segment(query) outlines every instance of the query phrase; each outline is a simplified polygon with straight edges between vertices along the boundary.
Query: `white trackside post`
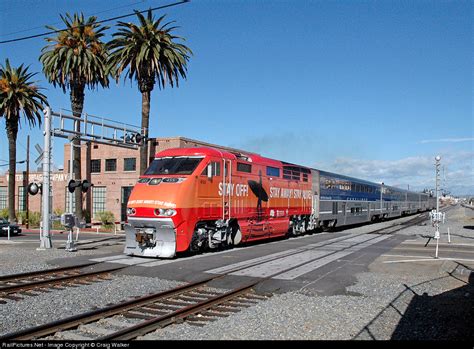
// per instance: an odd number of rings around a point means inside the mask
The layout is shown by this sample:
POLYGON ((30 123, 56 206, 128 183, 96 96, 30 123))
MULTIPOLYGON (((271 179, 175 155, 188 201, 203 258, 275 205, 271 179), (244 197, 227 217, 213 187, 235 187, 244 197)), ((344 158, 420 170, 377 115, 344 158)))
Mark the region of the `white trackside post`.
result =
POLYGON ((439 210, 439 199, 438 195, 439 191, 439 173, 440 161, 441 157, 439 155, 435 157, 436 163, 436 212, 435 223, 436 229, 434 237, 436 240, 436 247, 435 258, 438 258, 438 247, 440 235, 439 230, 440 217, 439 210))
POLYGON ((46 107, 44 111, 44 145, 43 168, 43 176, 42 215, 42 229, 40 237, 40 250, 53 248, 50 234, 50 204, 51 198, 50 194, 51 192, 50 181, 51 143, 51 121, 52 117, 50 108, 46 107))

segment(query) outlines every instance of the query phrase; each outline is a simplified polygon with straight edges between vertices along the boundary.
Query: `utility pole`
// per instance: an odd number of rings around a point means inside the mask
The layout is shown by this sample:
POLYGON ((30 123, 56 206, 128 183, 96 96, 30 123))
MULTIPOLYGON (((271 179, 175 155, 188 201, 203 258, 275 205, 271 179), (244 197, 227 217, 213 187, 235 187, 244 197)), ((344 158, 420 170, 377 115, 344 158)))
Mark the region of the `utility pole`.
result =
POLYGON ((27 230, 29 227, 29 196, 27 192, 27 186, 29 183, 29 163, 30 135, 28 135, 27 138, 27 146, 26 165, 26 184, 24 187, 24 194, 26 197, 25 207, 26 211, 26 218, 25 216, 26 221, 25 226, 27 230))

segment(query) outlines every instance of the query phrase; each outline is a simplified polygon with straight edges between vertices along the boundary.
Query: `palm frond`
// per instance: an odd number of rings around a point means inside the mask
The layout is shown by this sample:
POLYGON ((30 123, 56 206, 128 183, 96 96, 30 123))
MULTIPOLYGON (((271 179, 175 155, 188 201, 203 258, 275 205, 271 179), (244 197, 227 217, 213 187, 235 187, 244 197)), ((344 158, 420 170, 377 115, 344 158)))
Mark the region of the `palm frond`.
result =
POLYGON ((109 70, 113 73, 117 81, 120 75, 124 74, 124 79, 136 80, 141 87, 144 82, 153 82, 152 86, 145 87, 151 91, 156 80, 160 89, 168 85, 172 87, 178 86, 179 78, 186 79, 187 63, 192 53, 191 49, 176 41, 185 39, 171 34, 178 26, 168 27, 176 21, 170 21, 163 24, 166 14, 155 20, 151 10, 145 16, 135 10, 139 25, 131 23, 118 22, 117 26, 118 30, 112 35, 113 39, 108 43, 107 47, 110 53, 108 59, 109 70))
POLYGON ((91 16, 86 20, 82 13, 72 15, 68 13, 60 16, 66 28, 55 36, 44 39, 51 44, 44 47, 41 52, 39 59, 43 66, 43 72, 50 83, 54 86, 59 85, 64 91, 72 85, 79 83, 86 85, 90 88, 94 88, 98 86, 107 87, 109 82, 108 75, 109 69, 107 65, 107 49, 105 43, 100 40, 105 35, 104 31, 110 27, 98 25, 96 16, 91 16))
POLYGON ((30 126, 35 126, 37 121, 41 125, 41 112, 44 106, 48 105, 46 96, 40 92, 41 88, 37 86, 35 82, 30 80, 38 73, 32 73, 28 71, 29 66, 25 67, 22 63, 18 68, 13 68, 7 58, 5 64, 0 66, 0 116, 5 118, 8 123, 19 123, 21 114, 23 114, 30 126))

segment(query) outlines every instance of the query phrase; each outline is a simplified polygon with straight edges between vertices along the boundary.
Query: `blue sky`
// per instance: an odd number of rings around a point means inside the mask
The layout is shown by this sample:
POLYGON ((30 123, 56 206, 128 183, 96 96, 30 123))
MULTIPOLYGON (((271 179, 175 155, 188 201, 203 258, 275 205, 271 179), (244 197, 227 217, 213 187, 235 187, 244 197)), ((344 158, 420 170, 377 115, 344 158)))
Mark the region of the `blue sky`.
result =
MULTIPOLYGON (((177 88, 155 89, 152 94, 150 135, 158 137, 182 136, 257 152, 265 156, 399 186, 417 189, 434 188, 434 157, 440 153, 445 168, 446 186, 454 194, 474 193, 473 48, 473 4, 469 1, 255 1, 193 0, 189 3, 156 13, 165 13, 180 26, 175 33, 186 38, 186 44, 195 52, 188 65, 188 79, 177 88)), ((1 0, 0 5, 0 40, 45 32, 44 24, 61 25, 59 14, 80 11, 103 19, 168 3, 156 0, 78 1, 55 0, 25 1, 1 0)), ((110 89, 86 90, 85 112, 140 125, 141 97, 136 84, 122 81, 118 84, 112 83, 110 89)), ((69 94, 48 84, 42 75, 38 57, 45 42, 43 37, 0 46, 0 63, 8 57, 13 65, 30 64, 53 109, 70 108, 69 94)), ((42 142, 42 131, 24 125, 19 138, 18 159, 22 159, 27 132, 31 134, 33 144, 42 142)), ((62 139, 55 139, 54 162, 62 166, 62 139)), ((0 159, 6 160, 8 156, 6 137, 0 137, 0 159)), ((0 120, 0 128, 4 130, 4 121, 0 120)), ((136 21, 132 16, 124 21, 136 21)))

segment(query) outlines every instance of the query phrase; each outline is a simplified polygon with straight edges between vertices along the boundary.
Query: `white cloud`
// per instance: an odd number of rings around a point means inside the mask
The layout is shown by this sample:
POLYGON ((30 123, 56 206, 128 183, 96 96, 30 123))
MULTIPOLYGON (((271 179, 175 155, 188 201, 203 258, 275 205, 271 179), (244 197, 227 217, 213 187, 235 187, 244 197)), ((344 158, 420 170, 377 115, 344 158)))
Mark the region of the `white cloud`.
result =
POLYGON ((470 137, 472 138, 446 138, 440 139, 426 140, 422 140, 417 143, 419 143, 423 144, 428 143, 447 142, 453 143, 456 142, 470 142, 474 141, 474 137, 470 137))
MULTIPOLYGON (((417 156, 394 160, 372 160, 349 158, 337 158, 333 161, 325 164, 320 164, 319 168, 338 173, 379 183, 383 182, 388 185, 405 188, 409 185, 411 190, 421 190, 425 188, 435 188, 435 161, 433 156, 417 156)), ((473 164, 474 152, 458 152, 460 153, 441 154, 440 181, 440 186, 445 189, 456 195, 470 194, 474 193, 474 168, 473 164)))

